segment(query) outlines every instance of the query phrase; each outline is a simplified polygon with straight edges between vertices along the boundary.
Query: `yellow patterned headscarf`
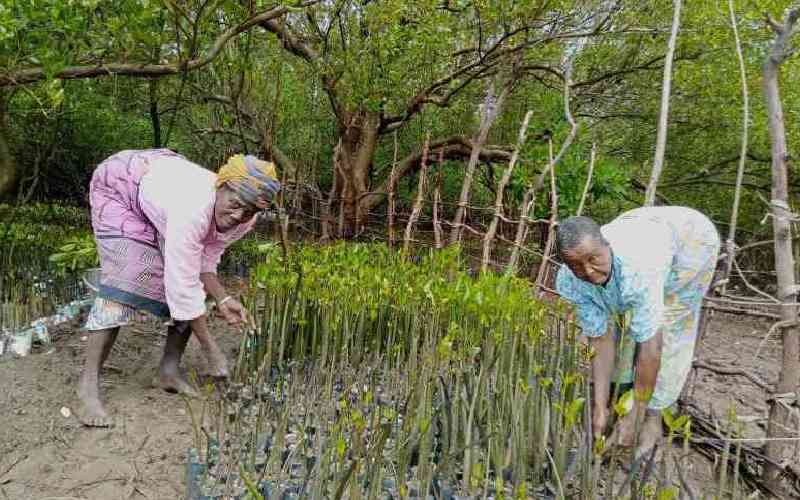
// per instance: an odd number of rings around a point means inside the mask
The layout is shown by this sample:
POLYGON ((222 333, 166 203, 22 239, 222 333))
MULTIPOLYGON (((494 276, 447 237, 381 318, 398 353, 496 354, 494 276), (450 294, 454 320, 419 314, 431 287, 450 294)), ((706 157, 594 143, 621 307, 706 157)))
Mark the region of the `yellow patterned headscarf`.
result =
POLYGON ((216 185, 217 190, 225 184, 238 194, 242 201, 262 209, 266 207, 281 188, 281 184, 277 179, 276 167, 273 163, 261 160, 254 156, 237 154, 229 158, 227 163, 221 167, 217 175, 216 185))

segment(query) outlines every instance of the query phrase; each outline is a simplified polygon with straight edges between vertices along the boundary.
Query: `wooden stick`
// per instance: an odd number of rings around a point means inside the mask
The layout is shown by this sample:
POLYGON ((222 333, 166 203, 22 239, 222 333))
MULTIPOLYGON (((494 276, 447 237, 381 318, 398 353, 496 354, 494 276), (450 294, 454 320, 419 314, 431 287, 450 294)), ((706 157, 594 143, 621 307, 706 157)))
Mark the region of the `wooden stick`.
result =
MULTIPOLYGON (((728 0, 728 6, 735 43, 735 47, 739 64, 743 104, 743 115, 741 148, 737 174, 731 218, 726 246, 727 256, 724 279, 728 279, 732 270, 735 253, 735 240, 743 177, 746 160, 748 144, 749 116, 749 96, 747 84, 747 78, 736 18, 733 5, 733 0, 728 0)), ((725 293, 727 284, 723 283, 721 292, 725 293)))
MULTIPOLYGON (((555 168, 550 168, 551 184, 551 216, 548 228, 548 234, 543 254, 543 258, 537 273, 536 284, 538 286, 545 284, 545 278, 547 273, 549 258, 552 248, 555 232, 555 227, 558 217, 558 198, 555 179, 555 168)), ((550 163, 553 164, 553 146, 551 137, 549 144, 549 149, 550 163)))
POLYGON ((506 98, 511 92, 515 80, 513 76, 506 84, 498 96, 494 96, 494 87, 490 85, 484 98, 481 122, 472 143, 472 150, 465 174, 450 236, 450 244, 454 244, 460 241, 462 233, 462 228, 470 193, 472 182, 482 149, 492 125, 498 116, 506 98))
POLYGON ((483 241, 483 253, 481 267, 482 272, 486 272, 488 269, 492 246, 497 230, 500 218, 503 213, 503 197, 504 191, 510 181, 513 170, 518 160, 520 151, 524 145, 530 120, 532 116, 532 111, 528 111, 525 116, 519 130, 517 142, 514 151, 507 167, 498 184, 497 189, 494 208, 495 213, 483 241))
POLYGON ((567 60, 564 75, 564 83, 563 94, 565 118, 571 126, 570 132, 562 144, 558 153, 554 158, 550 158, 546 167, 538 176, 533 185, 529 187, 524 196, 519 221, 515 238, 515 244, 506 269, 506 274, 515 274, 519 257, 519 250, 523 245, 526 238, 528 229, 527 225, 534 210, 536 192, 544 185, 545 177, 561 160, 577 136, 578 124, 574 119, 570 107, 570 91, 572 84, 571 78, 573 62, 576 53, 572 53, 571 58, 567 60))
POLYGON ((515 274, 517 271, 520 250, 524 245, 528 230, 528 224, 535 205, 535 191, 532 186, 525 192, 520 211, 520 217, 517 226, 516 233, 512 250, 506 270, 506 274, 515 274))
POLYGON ((748 310, 739 308, 722 306, 711 303, 706 303, 703 307, 710 310, 717 311, 725 313, 756 317, 772 319, 779 319, 779 315, 760 311, 748 310))
POLYGON ((425 192, 425 188, 427 173, 427 158, 430 139, 430 134, 428 134, 423 147, 421 166, 419 173, 417 196, 405 229, 403 252, 407 254, 409 251, 412 231, 421 211, 425 192))
POLYGON ((437 179, 433 197, 433 206, 432 210, 435 246, 436 249, 441 249, 443 246, 443 234, 438 212, 441 201, 442 168, 444 156, 444 147, 439 150, 437 179))
POLYGON ((663 166, 667 135, 670 94, 672 75, 672 66, 680 22, 680 16, 682 0, 673 0, 673 17, 672 28, 665 59, 663 77, 661 103, 654 160, 651 176, 645 195, 645 207, 654 205, 657 185, 663 166))
POLYGON ((395 188, 396 184, 395 173, 397 165, 398 151, 398 142, 397 131, 393 132, 394 148, 394 154, 392 168, 390 174, 388 189, 388 230, 389 248, 394 250, 395 238, 395 232, 394 228, 395 220, 395 188))

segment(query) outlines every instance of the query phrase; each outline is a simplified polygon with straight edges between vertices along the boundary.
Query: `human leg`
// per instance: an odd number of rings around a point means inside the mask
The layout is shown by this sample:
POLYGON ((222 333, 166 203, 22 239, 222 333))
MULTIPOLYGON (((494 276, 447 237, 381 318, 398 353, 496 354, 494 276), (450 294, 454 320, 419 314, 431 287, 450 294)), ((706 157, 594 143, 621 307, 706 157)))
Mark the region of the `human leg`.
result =
POLYGON ((195 395, 196 391, 191 386, 186 378, 185 374, 180 367, 180 363, 187 344, 192 332, 189 322, 185 321, 176 321, 175 324, 168 327, 168 332, 162 357, 159 366, 159 387, 169 392, 178 393, 189 395, 195 395))
POLYGON ((83 424, 92 427, 108 427, 112 425, 113 421, 106 412, 99 395, 100 373, 102 366, 108 357, 119 332, 119 327, 114 327, 102 330, 93 331, 89 337, 84 368, 79 379, 78 388, 78 395, 81 402, 82 408, 78 415, 83 424))

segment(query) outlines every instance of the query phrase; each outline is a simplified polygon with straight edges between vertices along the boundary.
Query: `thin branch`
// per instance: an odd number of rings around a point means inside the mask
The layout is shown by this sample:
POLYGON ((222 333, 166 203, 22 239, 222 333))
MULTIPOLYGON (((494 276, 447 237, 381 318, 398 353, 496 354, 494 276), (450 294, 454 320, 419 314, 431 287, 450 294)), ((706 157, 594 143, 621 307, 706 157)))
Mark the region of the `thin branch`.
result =
POLYGON ((421 169, 419 175, 417 193, 416 199, 414 204, 405 229, 403 251, 407 255, 409 251, 411 237, 414 225, 416 222, 422 209, 422 206, 425 194, 427 175, 427 160, 430 140, 430 136, 428 133, 422 151, 421 169))
POLYGON ((673 57, 676 45, 678 32, 680 24, 680 16, 682 0, 673 0, 673 18, 671 34, 668 44, 667 55, 665 59, 662 88, 661 102, 653 167, 650 181, 645 196, 645 205, 650 206, 654 205, 658 181, 662 171, 667 137, 670 94, 672 75, 672 69, 673 57))
MULTIPOLYGON (((729 0, 728 4, 736 51, 739 64, 743 104, 742 141, 734 194, 734 198, 728 237, 726 245, 728 255, 723 279, 727 279, 730 275, 734 261, 735 251, 735 240, 742 185, 747 154, 748 143, 749 111, 749 98, 745 67, 736 18, 733 5, 733 0, 729 0)), ((724 294, 727 285, 723 284, 722 290, 724 294)))
POLYGON ((747 280, 744 274, 738 264, 734 255, 731 260, 736 269, 747 288, 768 299, 776 305, 778 305, 781 303, 778 299, 754 286, 747 280))
POLYGON ((763 347, 766 343, 769 338, 777 331, 781 329, 790 327, 797 326, 798 321, 794 320, 785 320, 774 323, 765 336, 759 344, 753 358, 756 362, 763 347))
POLYGON ((498 184, 494 208, 495 213, 483 241, 483 252, 481 268, 483 272, 487 272, 491 254, 492 242, 495 237, 500 218, 503 214, 503 197, 504 191, 510 180, 515 166, 518 160, 520 152, 524 145, 530 120, 533 112, 528 110, 519 129, 517 142, 510 161, 503 175, 498 184))
POLYGON ((593 142, 591 151, 590 156, 590 160, 587 178, 577 211, 576 212, 576 216, 580 216, 583 211, 585 201, 591 184, 593 172, 596 156, 596 144, 597 143, 593 142))

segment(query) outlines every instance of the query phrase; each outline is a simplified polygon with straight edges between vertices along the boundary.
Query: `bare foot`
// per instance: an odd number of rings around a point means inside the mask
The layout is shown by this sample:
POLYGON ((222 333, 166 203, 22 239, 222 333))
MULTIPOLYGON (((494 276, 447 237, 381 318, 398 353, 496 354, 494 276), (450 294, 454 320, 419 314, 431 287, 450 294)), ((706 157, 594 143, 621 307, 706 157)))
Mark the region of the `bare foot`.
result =
POLYGON ((180 371, 175 373, 160 371, 158 379, 158 387, 168 392, 182 394, 191 397, 196 397, 198 394, 185 377, 185 374, 180 371))
POLYGON ((608 442, 614 446, 629 448, 633 446, 636 434, 636 431, 638 411, 636 407, 635 407, 620 419, 616 424, 608 440, 608 442))
POLYGON ((208 362, 209 374, 211 377, 220 378, 227 378, 229 375, 228 362, 223 352, 219 348, 215 342, 208 345, 202 345, 202 348, 208 362))
POLYGON ((639 436, 639 440, 635 455, 636 459, 647 459, 655 446, 659 445, 663 436, 662 419, 661 415, 647 415, 644 420, 639 436))
POLYGON ((79 382, 78 392, 78 396, 81 402, 81 408, 77 413, 78 418, 85 426, 92 427, 101 427, 105 428, 113 426, 113 420, 106 412, 99 397, 99 386, 96 379, 91 379, 82 375, 79 382))

